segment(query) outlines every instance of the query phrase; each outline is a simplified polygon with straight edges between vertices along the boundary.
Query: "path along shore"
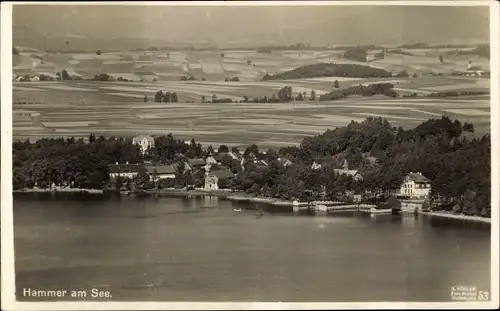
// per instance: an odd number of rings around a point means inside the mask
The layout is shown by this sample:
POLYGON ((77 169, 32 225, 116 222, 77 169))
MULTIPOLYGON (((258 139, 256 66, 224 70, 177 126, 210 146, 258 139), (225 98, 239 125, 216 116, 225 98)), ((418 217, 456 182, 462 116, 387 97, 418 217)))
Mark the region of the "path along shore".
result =
POLYGON ((149 190, 145 190, 144 193, 149 194, 153 194, 171 196, 207 196, 220 197, 228 200, 237 201, 247 201, 257 203, 262 203, 280 206, 293 206, 293 201, 289 200, 284 200, 275 198, 257 197, 239 191, 223 190, 200 190, 202 189, 190 190, 178 189, 168 188, 170 189, 149 190))
POLYGON ((471 221, 487 223, 491 224, 491 218, 489 218, 478 216, 466 215, 460 214, 456 214, 444 212, 419 212, 419 214, 428 215, 432 217, 455 219, 467 221, 471 221))
MULTIPOLYGON (((293 206, 293 201, 274 198, 256 197, 239 191, 223 190, 205 190, 201 189, 191 190, 168 188, 169 189, 145 190, 140 192, 128 191, 121 191, 120 194, 131 194, 133 195, 142 193, 150 195, 181 196, 185 197, 200 196, 206 196, 221 197, 221 198, 233 201, 245 201, 268 204, 278 206, 293 206)), ((491 218, 484 217, 450 213, 446 212, 425 212, 419 211, 419 214, 427 215, 433 217, 445 218, 479 222, 491 224, 491 218)), ((62 188, 61 188, 55 188, 51 189, 30 189, 14 190, 13 193, 48 193, 52 192, 77 193, 82 193, 101 194, 105 191, 98 189, 62 188)))

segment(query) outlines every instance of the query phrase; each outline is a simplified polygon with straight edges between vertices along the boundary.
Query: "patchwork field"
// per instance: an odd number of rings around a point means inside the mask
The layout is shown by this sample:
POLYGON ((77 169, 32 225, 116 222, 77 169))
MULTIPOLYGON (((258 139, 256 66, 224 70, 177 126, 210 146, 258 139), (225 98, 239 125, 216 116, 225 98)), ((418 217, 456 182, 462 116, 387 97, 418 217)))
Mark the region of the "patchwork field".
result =
MULTIPOLYGON (((201 97, 209 99, 215 94, 219 98, 238 99, 271 96, 284 86, 291 86, 294 93, 306 93, 308 98, 313 89, 318 96, 332 90, 334 80, 339 80, 341 88, 362 84, 392 82, 399 93, 426 93, 450 90, 489 91, 490 79, 481 77, 422 76, 416 78, 366 79, 325 77, 291 80, 259 81, 266 72, 273 74, 305 65, 321 62, 347 62, 339 58, 341 52, 291 51, 275 52, 268 54, 246 51, 209 52, 127 52, 98 55, 88 54, 43 54, 43 62, 30 54, 14 55, 14 74, 52 73, 64 69, 85 76, 106 72, 111 75, 132 80, 143 79, 143 82, 104 82, 82 81, 13 83, 13 139, 68 136, 87 136, 90 132, 106 135, 134 136, 138 134, 163 134, 172 133, 186 140, 194 138, 206 144, 247 145, 253 143, 266 147, 298 144, 304 136, 320 133, 329 128, 345 125, 352 120, 362 120, 369 116, 386 116, 392 123, 405 127, 413 126, 429 118, 444 115, 475 123, 477 133, 489 132, 489 96, 481 96, 439 99, 415 99, 379 97, 352 97, 342 101, 275 104, 234 103, 230 104, 201 104, 201 97), (152 103, 155 92, 159 90, 177 92, 180 104, 152 103), (195 76, 198 81, 179 81, 181 76, 188 74, 195 76), (224 78, 239 77, 240 82, 224 82, 224 78), (145 95, 149 97, 149 103, 142 102, 145 95)), ((406 70, 410 73, 439 72, 466 69, 468 58, 448 57, 442 65, 432 51, 418 51, 422 55, 412 56, 388 54, 384 60, 365 63, 391 70, 406 70)), ((473 59, 474 64, 488 66, 486 61, 473 59)))

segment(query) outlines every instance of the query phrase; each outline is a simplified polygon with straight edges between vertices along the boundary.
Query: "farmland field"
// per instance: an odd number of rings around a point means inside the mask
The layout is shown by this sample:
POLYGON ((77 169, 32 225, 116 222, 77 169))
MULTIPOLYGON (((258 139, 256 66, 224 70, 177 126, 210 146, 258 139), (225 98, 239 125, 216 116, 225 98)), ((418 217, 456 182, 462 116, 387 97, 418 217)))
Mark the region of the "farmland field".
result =
MULTIPOLYGON (((265 53, 246 51, 209 52, 195 51, 191 52, 133 52, 94 54, 43 54, 43 63, 28 52, 13 56, 13 74, 54 73, 63 69, 85 76, 106 72, 112 76, 133 79, 143 78, 143 82, 60 81, 56 82, 13 82, 13 129, 14 139, 49 137, 86 136, 91 132, 108 136, 134 136, 138 134, 174 134, 185 140, 193 138, 205 144, 247 145, 253 143, 266 147, 298 144, 304 136, 318 134, 329 128, 345 125, 352 120, 359 121, 371 116, 384 116, 396 126, 412 127, 425 120, 443 115, 474 123, 479 134, 489 131, 489 96, 414 99, 381 97, 352 97, 342 100, 328 102, 310 101, 281 104, 234 103, 230 104, 202 104, 201 97, 211 99, 214 94, 219 98, 242 99, 275 95, 284 86, 291 86, 294 93, 307 93, 306 99, 313 89, 318 96, 332 90, 334 80, 338 80, 341 88, 362 84, 385 82, 393 83, 397 92, 425 94, 450 90, 489 91, 490 79, 484 77, 420 76, 416 78, 373 78, 369 79, 324 77, 290 80, 259 81, 265 73, 275 74, 301 66, 321 62, 358 63, 339 58, 340 53, 335 51, 288 51, 265 53), (155 93, 159 90, 177 92, 180 102, 175 104, 152 102, 155 93), (181 75, 193 75, 197 81, 179 81, 181 75), (240 82, 224 82, 224 78, 239 77, 240 82), (143 100, 145 95, 150 99, 146 104, 143 100)), ((453 70, 463 70, 467 67, 468 58, 450 56, 441 64, 433 51, 420 51, 418 56, 387 54, 386 59, 363 64, 392 70, 406 70, 410 73, 441 72, 446 74, 453 70)), ((472 58, 475 64, 488 66, 486 60, 472 58)))

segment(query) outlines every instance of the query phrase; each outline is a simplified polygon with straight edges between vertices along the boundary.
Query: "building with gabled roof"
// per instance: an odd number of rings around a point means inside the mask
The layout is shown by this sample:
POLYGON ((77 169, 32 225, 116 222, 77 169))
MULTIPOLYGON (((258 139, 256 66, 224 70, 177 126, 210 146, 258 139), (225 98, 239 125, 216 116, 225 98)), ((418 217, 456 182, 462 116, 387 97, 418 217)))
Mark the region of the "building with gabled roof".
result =
POLYGON ((240 156, 241 155, 236 155, 236 154, 230 151, 231 152, 226 152, 218 153, 218 154, 214 156, 215 160, 220 163, 225 156, 229 156, 230 157, 234 160, 239 160, 240 156))
POLYGON ((204 158, 197 158, 195 159, 187 159, 187 160, 186 164, 189 165, 189 166, 192 170, 197 169, 204 167, 207 163, 204 158))
POLYGON ((401 196, 413 198, 425 198, 429 197, 431 189, 431 185, 432 181, 419 172, 410 172, 404 179, 402 184, 400 188, 399 195, 401 196))
POLYGON ((337 174, 340 175, 345 176, 349 176, 355 181, 362 181, 363 179, 362 175, 356 170, 337 169, 332 170, 337 174))
POLYGON ((159 180, 162 179, 171 179, 175 178, 176 168, 174 165, 150 165, 146 167, 149 175, 152 177, 153 181, 159 180))
POLYGON ((467 68, 464 73, 468 76, 482 76, 485 72, 485 71, 482 67, 478 66, 472 66, 472 62, 470 60, 467 67, 467 68))
POLYGON ((334 172, 335 173, 342 176, 349 176, 355 181, 362 181, 363 179, 362 175, 357 171, 359 170, 350 170, 348 165, 348 161, 346 160, 345 159, 343 165, 341 169, 335 169, 333 170, 334 172))
POLYGON ((124 178, 131 178, 138 175, 140 173, 147 173, 147 171, 146 167, 142 164, 119 164, 117 163, 115 164, 108 165, 108 167, 109 175, 111 179, 115 179, 116 177, 120 176, 124 178))
POLYGON ((141 150, 142 153, 145 154, 149 147, 150 148, 154 148, 155 146, 155 142, 154 137, 153 137, 149 135, 139 135, 133 138, 133 143, 140 146, 141 150))
POLYGON ((223 170, 217 170, 209 172, 206 173, 205 178, 204 189, 211 190, 218 190, 219 188, 219 180, 224 179, 228 179, 234 177, 234 175, 230 170, 226 169, 221 169, 223 170))

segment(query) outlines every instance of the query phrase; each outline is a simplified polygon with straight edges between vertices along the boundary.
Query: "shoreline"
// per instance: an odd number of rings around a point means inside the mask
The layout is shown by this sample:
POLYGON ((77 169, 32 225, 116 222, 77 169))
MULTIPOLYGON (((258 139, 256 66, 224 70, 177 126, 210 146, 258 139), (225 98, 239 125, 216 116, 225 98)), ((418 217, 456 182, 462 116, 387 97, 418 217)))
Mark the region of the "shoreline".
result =
MULTIPOLYGON (((245 201, 255 203, 259 203, 268 204, 276 206, 280 206, 293 207, 293 201, 276 198, 253 196, 240 191, 224 190, 203 190, 199 189, 187 191, 188 190, 169 188, 167 189, 132 191, 114 191, 121 195, 136 195, 134 196, 146 195, 193 197, 209 196, 222 198, 231 201, 245 201)), ((69 188, 57 188, 55 189, 31 189, 13 190, 13 193, 55 193, 59 192, 64 193, 78 193, 101 194, 105 193, 107 191, 113 191, 109 189, 91 189, 69 188)), ((418 214, 434 217, 485 223, 491 224, 491 218, 484 217, 450 213, 437 211, 438 212, 428 212, 418 211, 418 214)))
POLYGON ((426 215, 433 217, 444 218, 452 219, 469 221, 486 223, 491 224, 491 218, 488 218, 479 216, 475 216, 459 214, 454 214, 445 212, 441 212, 437 211, 439 212, 419 212, 419 214, 426 215))
POLYGON ((256 203, 262 203, 274 205, 279 206, 293 206, 293 201, 285 200, 276 198, 258 197, 246 194, 246 193, 238 191, 224 190, 194 190, 188 191, 181 189, 163 189, 159 190, 146 190, 143 192, 130 192, 131 194, 136 195, 141 195, 142 193, 150 195, 183 196, 183 197, 200 196, 207 196, 218 197, 232 201, 246 201, 256 203))
POLYGON ((37 189, 21 189, 13 190, 13 193, 59 193, 57 192, 64 193, 82 193, 99 194, 103 194, 105 190, 101 189, 96 189, 74 188, 58 188, 50 189, 41 188, 37 189))

